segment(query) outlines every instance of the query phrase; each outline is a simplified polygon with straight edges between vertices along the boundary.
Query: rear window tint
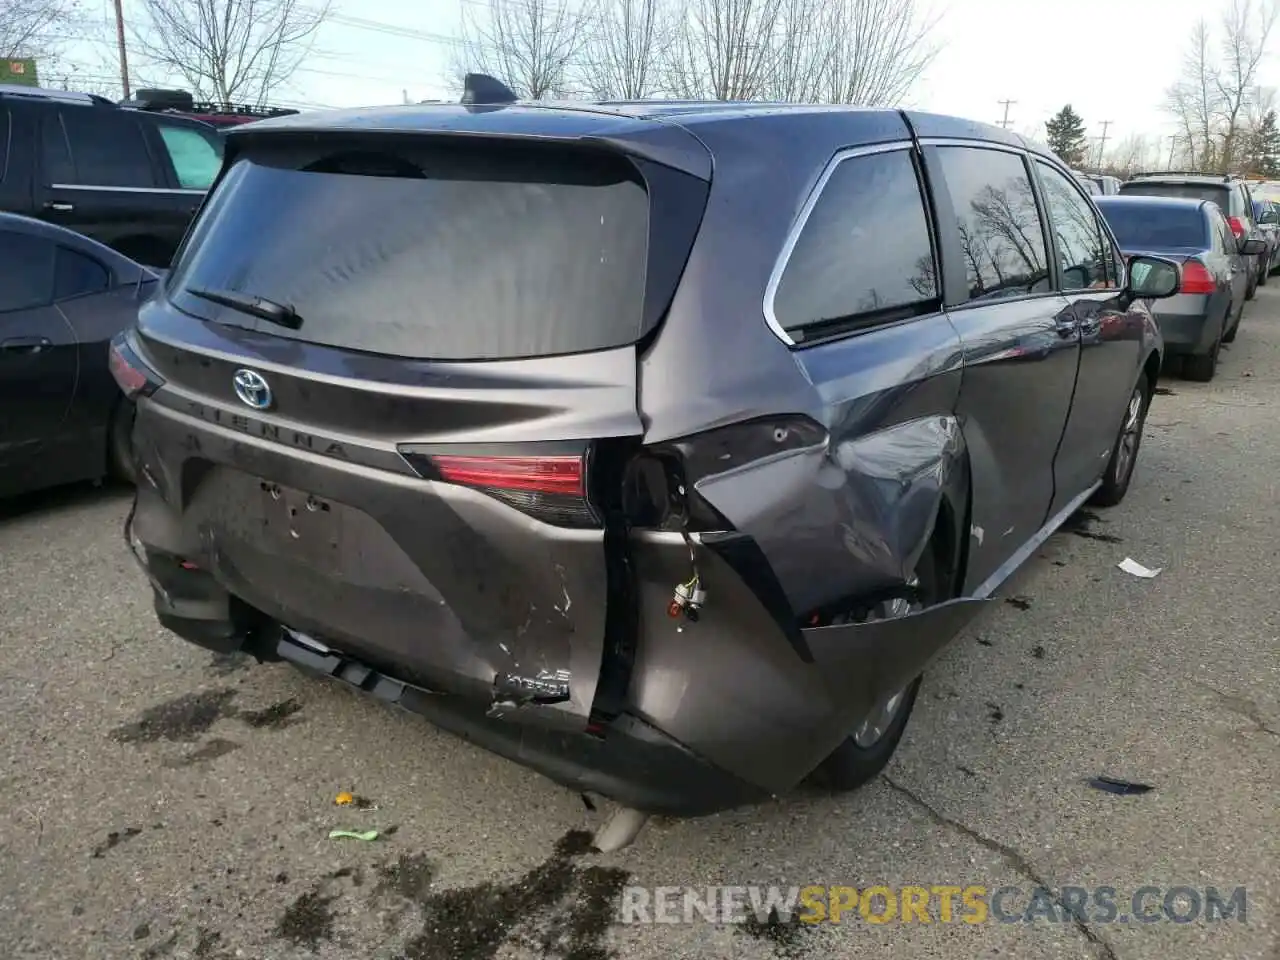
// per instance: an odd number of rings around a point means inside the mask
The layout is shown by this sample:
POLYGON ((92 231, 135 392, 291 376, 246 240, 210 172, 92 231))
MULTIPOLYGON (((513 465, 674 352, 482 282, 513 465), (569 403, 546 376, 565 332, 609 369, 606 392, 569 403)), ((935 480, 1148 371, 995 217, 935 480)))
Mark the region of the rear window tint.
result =
POLYGON ((635 167, 620 157, 581 151, 407 143, 369 145, 337 153, 314 142, 238 158, 213 192, 182 251, 168 288, 178 307, 197 316, 326 345, 385 355, 452 360, 507 359, 598 350, 636 342, 644 333, 650 202, 635 167), (274 326, 188 294, 196 289, 238 292, 290 305, 303 320, 297 331, 274 326))
POLYGON ((7 166, 9 150, 9 142, 11 134, 11 123, 9 111, 0 105, 0 181, 4 180, 7 173, 7 166))
POLYGON ((1098 205, 1121 246, 1130 249, 1192 248, 1203 249, 1209 245, 1208 223, 1201 208, 1170 207, 1157 204, 1108 204, 1103 202, 1098 205))

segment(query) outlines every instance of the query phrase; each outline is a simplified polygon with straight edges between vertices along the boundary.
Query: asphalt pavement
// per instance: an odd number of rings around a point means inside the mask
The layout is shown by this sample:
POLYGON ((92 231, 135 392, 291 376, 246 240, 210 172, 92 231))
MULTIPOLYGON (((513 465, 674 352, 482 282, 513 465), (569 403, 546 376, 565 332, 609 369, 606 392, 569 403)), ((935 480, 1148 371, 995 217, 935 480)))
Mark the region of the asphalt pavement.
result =
MULTIPOLYGON (((167 635, 153 620, 149 590, 121 541, 129 495, 118 489, 69 488, 0 506, 0 949, 4 958, 164 960, 551 958, 570 960, 677 958, 975 957, 1277 960, 1280 956, 1280 595, 1276 577, 1280 502, 1280 281, 1259 292, 1211 385, 1165 379, 1153 405, 1133 487, 1122 507, 1083 514, 1056 536, 930 671, 904 741, 886 776, 851 796, 804 791, 766 805, 693 821, 653 820, 632 847, 606 856, 584 851, 583 837, 609 813, 525 770, 437 731, 421 720, 290 669, 210 656, 167 635), (854 908, 837 924, 617 923, 623 886, 885 885, 897 900, 903 886, 1016 887, 997 919, 943 922, 939 910, 875 924, 854 908), (1116 918, 1064 915, 1063 888, 1115 888, 1116 918), (1194 905, 1209 887, 1244 894, 1232 916, 1209 920, 1194 905), (1088 786, 1099 774, 1151 786, 1146 793, 1122 796, 1088 786), (1128 915, 1133 893, 1145 886, 1155 922, 1128 915), (331 828, 379 829, 378 840, 329 839, 331 828), (1142 580, 1116 568, 1126 556, 1162 573, 1142 580), (1179 886, 1171 911, 1189 923, 1160 914, 1165 893, 1179 886), (1047 909, 1022 912, 1048 888, 1047 909)), ((886 916, 888 898, 874 899, 869 915, 886 916)))

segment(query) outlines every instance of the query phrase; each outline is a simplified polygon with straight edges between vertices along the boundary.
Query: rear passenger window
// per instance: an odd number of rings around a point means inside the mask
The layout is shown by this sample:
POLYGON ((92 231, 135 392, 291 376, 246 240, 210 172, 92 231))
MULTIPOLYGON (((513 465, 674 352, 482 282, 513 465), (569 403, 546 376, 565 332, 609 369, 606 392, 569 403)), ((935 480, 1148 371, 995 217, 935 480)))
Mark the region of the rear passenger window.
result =
POLYGON ((52 301, 54 246, 46 240, 8 231, 0 231, 0 313, 48 305, 52 301))
POLYGON ((222 164, 222 152, 213 142, 199 131, 192 128, 163 123, 158 123, 158 129, 182 189, 208 190, 222 164))
POLYGON ((780 276, 771 302, 775 320, 797 343, 937 309, 938 289, 929 229, 915 166, 908 150, 850 157, 836 164, 810 212, 780 276))
POLYGON ((1116 284, 1113 248, 1092 206, 1072 183, 1056 169, 1037 160, 1040 179, 1044 190, 1049 219, 1056 240, 1062 273, 1061 290, 1068 291, 1115 288, 1116 284))
POLYGON ((56 302, 107 290, 110 285, 110 274, 107 268, 96 260, 86 255, 59 245, 57 251, 55 268, 54 297, 56 302))
POLYGON ((62 116, 75 174, 74 184, 108 187, 157 187, 142 130, 135 117, 125 111, 117 111, 104 107, 77 107, 63 109, 62 116))
POLYGON ((943 147, 938 149, 942 175, 953 203, 967 278, 968 299, 983 300, 1050 292, 1045 240, 1031 183, 1022 157, 1006 152, 968 147, 943 147))

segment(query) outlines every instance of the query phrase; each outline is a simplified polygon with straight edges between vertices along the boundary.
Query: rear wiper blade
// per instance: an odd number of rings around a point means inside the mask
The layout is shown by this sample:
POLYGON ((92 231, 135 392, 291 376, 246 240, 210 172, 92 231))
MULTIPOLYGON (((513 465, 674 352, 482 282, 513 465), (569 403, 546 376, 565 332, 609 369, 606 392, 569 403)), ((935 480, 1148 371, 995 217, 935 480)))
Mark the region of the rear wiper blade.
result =
POLYGON ((279 304, 261 297, 243 294, 233 291, 197 289, 187 289, 191 295, 288 328, 297 329, 302 325, 302 319, 291 306, 279 304))

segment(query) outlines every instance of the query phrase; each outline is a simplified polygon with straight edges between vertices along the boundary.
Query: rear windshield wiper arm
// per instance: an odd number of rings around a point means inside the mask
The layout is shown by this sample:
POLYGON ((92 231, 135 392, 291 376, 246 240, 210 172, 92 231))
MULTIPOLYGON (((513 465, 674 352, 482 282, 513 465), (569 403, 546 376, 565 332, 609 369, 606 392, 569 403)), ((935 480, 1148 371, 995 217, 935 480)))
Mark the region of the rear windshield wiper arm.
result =
POLYGON ((302 319, 291 306, 279 304, 265 298, 228 291, 197 289, 187 289, 187 293, 210 302, 215 303, 287 328, 298 329, 302 324, 302 319))

